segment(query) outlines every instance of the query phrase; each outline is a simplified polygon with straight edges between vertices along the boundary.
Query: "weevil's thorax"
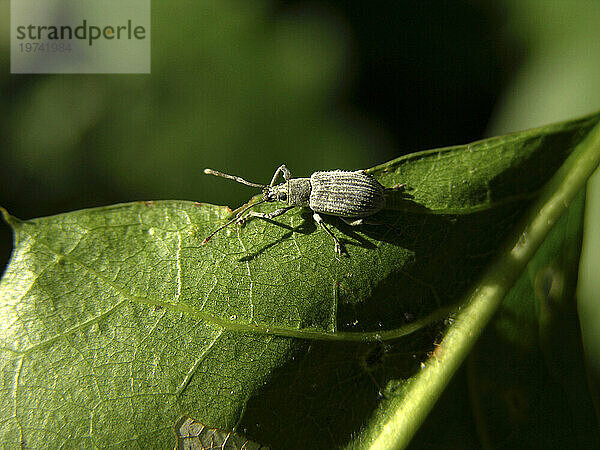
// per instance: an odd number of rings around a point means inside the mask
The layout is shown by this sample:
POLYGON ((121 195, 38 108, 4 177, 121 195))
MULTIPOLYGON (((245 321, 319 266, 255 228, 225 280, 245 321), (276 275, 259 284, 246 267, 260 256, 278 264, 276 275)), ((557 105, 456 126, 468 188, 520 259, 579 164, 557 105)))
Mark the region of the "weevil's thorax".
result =
POLYGON ((295 206, 308 207, 311 191, 311 185, 310 178, 294 178, 287 181, 287 188, 288 204, 291 206, 295 206))

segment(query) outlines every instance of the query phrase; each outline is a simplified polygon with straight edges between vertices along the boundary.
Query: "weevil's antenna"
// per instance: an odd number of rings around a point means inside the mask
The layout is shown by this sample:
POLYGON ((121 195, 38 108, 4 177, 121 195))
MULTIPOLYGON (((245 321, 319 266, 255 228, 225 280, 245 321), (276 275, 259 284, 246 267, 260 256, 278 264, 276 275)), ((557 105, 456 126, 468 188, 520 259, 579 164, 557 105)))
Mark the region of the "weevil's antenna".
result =
POLYGON ((203 172, 208 175, 212 175, 225 178, 230 179, 242 184, 253 187, 261 188, 265 188, 266 186, 260 184, 249 182, 238 176, 231 175, 220 172, 212 169, 206 168, 203 172))
POLYGON ((246 207, 241 211, 231 220, 214 231, 207 237, 203 240, 202 245, 206 244, 213 236, 223 229, 236 222, 240 219, 245 212, 254 207, 268 201, 267 198, 246 207))

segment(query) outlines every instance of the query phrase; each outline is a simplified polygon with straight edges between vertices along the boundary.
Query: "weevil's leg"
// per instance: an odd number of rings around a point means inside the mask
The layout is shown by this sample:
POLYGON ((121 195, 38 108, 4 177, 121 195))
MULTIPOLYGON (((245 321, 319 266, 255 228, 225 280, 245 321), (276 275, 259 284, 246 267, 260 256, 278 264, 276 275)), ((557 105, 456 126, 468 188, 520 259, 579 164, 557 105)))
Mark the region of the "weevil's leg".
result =
POLYGON ((273 187, 280 173, 283 174, 284 180, 287 181, 291 178, 291 173, 284 163, 276 170, 269 186, 273 187))
POLYGON ((341 220, 347 224, 351 226, 356 226, 361 225, 365 223, 363 218, 358 219, 354 219, 350 218, 340 217, 341 220))
POLYGON ((318 213, 313 213, 313 217, 316 223, 320 225, 333 239, 335 243, 335 252, 341 255, 342 253, 342 247, 339 241, 336 237, 331 230, 328 229, 324 222, 322 218, 318 213))
POLYGON ((353 219, 349 218, 340 217, 340 219, 350 226, 367 225, 381 225, 381 222, 368 218, 353 219))
POLYGON ((202 245, 206 244, 211 238, 221 230, 225 228, 234 223, 240 223, 241 220, 243 220, 242 216, 245 212, 258 205, 266 202, 268 200, 262 200, 260 201, 245 207, 232 219, 223 225, 218 228, 203 240, 202 245))
POLYGON ((386 191, 397 191, 401 192, 405 191, 408 185, 405 183, 401 183, 403 184, 397 184, 390 188, 385 188, 386 191))
POLYGON ((256 217, 266 219, 271 219, 279 216, 284 214, 288 211, 295 207, 293 205, 288 207, 281 208, 269 213, 262 213, 254 211, 250 211, 247 215, 238 219, 238 223, 244 223, 250 217, 256 217))

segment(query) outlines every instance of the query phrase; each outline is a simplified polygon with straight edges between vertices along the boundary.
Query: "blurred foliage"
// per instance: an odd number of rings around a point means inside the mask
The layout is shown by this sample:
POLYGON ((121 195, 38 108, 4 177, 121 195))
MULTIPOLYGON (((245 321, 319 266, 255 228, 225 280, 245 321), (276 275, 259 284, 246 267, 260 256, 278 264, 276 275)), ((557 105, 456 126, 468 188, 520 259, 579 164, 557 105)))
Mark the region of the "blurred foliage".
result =
POLYGON ((524 52, 526 56, 513 76, 498 103, 488 131, 491 135, 533 127, 596 111, 600 102, 600 29, 598 25, 600 18, 600 2, 593 0, 504 0, 508 21, 503 31, 507 35, 517 39, 525 46, 524 52))

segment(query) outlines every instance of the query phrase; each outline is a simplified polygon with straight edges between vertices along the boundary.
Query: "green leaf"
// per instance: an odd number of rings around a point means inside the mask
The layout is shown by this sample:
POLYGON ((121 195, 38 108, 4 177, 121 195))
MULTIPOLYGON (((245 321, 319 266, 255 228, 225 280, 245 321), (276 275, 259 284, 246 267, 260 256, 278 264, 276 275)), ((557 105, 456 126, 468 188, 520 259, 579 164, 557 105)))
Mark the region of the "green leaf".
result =
MULTIPOLYGON (((183 201, 168 201, 124 204, 23 221, 3 213, 15 232, 15 250, 0 284, 0 370, 4 395, 0 398, 1 444, 39 447, 173 446, 175 427, 184 415, 211 428, 232 429, 237 426, 251 440, 275 447, 295 447, 301 442, 316 448, 342 445, 364 425, 382 397, 406 391, 416 403, 423 392, 411 390, 425 371, 418 371, 444 325, 438 322, 474 285, 494 257, 502 257, 502 245, 530 201, 600 119, 600 114, 581 119, 467 145, 409 155, 368 171, 388 187, 407 182, 409 199, 396 194, 376 218, 381 224, 355 228, 328 220, 348 251, 347 257, 336 257, 330 237, 314 225, 309 212, 297 209, 273 221, 251 220, 243 227, 231 226, 202 246, 203 239, 232 215, 227 208, 183 201)), ((454 360, 443 376, 446 383, 460 359, 454 360)), ((465 356, 473 337, 460 344, 465 356)), ((262 211, 274 210, 276 205, 263 205, 262 211)), ((445 383, 433 391, 438 396, 445 383)))

